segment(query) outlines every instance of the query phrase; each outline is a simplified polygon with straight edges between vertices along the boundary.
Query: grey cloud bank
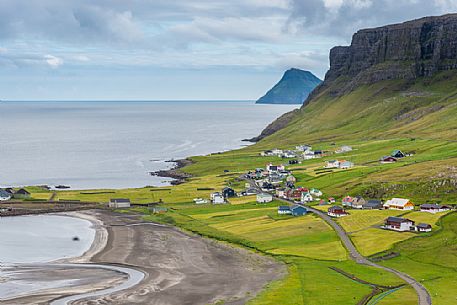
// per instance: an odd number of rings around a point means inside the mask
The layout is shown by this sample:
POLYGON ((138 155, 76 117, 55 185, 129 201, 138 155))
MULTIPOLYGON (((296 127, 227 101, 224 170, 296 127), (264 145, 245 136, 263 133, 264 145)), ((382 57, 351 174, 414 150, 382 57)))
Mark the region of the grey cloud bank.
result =
MULTIPOLYGON (((72 91, 80 98, 87 99, 100 94, 93 88, 109 88, 111 95, 128 98, 129 88, 136 88, 133 96, 148 99, 163 98, 163 94, 151 89, 156 86, 173 89, 169 82, 173 72, 180 81, 182 91, 191 94, 186 98, 229 99, 255 99, 278 78, 286 68, 294 67, 310 70, 322 78, 328 66, 328 51, 331 46, 348 43, 353 32, 360 28, 376 26, 429 15, 439 15, 457 9, 455 1, 437 0, 432 1, 416 0, 366 0, 280 0, 188 1, 104 0, 2 0, 0 4, 0 68, 6 72, 0 75, 1 99, 27 99, 68 98, 72 91), (250 88, 242 85, 248 77, 257 77, 250 88), (155 84, 140 89, 136 84, 148 84, 148 80, 155 84), (204 85, 216 81, 216 85, 209 87, 204 85), (187 82, 181 80, 185 74, 187 82), (68 91, 69 82, 73 89, 68 91), (201 89, 197 95, 195 88, 201 89), (240 89, 234 92, 233 87, 240 89)), ((182 98, 183 94, 175 94, 171 89, 169 99, 182 98)))

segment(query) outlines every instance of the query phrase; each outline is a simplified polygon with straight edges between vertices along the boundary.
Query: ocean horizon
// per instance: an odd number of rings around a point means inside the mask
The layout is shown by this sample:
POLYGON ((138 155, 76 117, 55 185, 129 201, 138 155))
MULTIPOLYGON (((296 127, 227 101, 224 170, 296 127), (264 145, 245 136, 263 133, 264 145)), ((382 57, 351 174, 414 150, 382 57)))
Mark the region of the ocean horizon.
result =
POLYGON ((249 144, 241 140, 258 135, 264 127, 280 115, 298 106, 296 105, 258 105, 251 101, 156 101, 1 101, 0 106, 0 119, 2 123, 2 144, 0 148, 0 156, 4 162, 4 167, 0 174, 0 186, 57 185, 67 185, 73 189, 126 188, 169 185, 171 179, 161 177, 151 176, 150 172, 168 169, 174 165, 169 160, 230 150, 240 148, 249 144))

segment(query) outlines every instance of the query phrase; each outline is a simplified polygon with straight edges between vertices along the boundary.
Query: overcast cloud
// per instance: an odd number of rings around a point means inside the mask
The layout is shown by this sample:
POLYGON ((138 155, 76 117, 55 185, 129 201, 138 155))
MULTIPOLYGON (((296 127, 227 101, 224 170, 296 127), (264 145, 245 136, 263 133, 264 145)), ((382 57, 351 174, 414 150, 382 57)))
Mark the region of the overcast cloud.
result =
POLYGON ((284 69, 294 67, 310 70, 322 78, 328 67, 328 51, 333 45, 348 44, 353 33, 359 29, 404 21, 428 15, 438 15, 457 11, 456 1, 446 0, 261 0, 174 0, 0 0, 0 69, 4 72, 0 76, 1 99, 98 99, 109 98, 130 99, 255 99, 279 79, 284 69), (174 90, 173 75, 179 76, 180 91, 174 90))

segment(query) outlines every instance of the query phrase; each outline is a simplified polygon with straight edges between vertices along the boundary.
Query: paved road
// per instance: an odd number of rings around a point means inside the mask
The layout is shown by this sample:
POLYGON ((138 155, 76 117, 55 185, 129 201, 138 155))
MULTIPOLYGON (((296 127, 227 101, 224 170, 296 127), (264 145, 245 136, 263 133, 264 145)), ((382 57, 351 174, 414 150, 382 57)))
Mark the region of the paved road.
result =
MULTIPOLYGON (((423 285, 410 276, 404 273, 388 267, 377 264, 369 260, 358 252, 358 251, 352 242, 347 233, 341 226, 325 213, 307 205, 304 205, 308 210, 321 218, 329 224, 335 231, 348 251, 351 259, 359 264, 375 267, 393 273, 402 279, 414 288, 418 296, 418 305, 431 305, 432 303, 431 298, 429 293, 423 285)), ((242 177, 242 178, 250 183, 251 187, 261 190, 260 189, 253 180, 242 177)), ((275 198, 289 204, 295 202, 280 198, 275 198)))

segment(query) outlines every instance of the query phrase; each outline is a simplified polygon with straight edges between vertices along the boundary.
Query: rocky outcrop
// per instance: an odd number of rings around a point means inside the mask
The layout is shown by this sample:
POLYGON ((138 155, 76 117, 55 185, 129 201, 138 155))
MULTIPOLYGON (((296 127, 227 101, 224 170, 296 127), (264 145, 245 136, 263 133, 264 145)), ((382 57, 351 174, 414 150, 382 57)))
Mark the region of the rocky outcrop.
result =
POLYGON ((286 71, 280 81, 262 97, 256 101, 256 103, 263 104, 302 104, 303 102, 314 89, 315 87, 319 85, 322 81, 310 72, 294 68, 293 68, 286 71))
POLYGON ((436 17, 427 17, 403 23, 368 29, 361 30, 354 34, 350 46, 340 46, 332 48, 330 52, 330 68, 325 77, 324 88, 339 78, 346 78, 346 82, 337 93, 344 93, 364 84, 371 84, 379 81, 393 79, 413 79, 425 76, 430 76, 439 71, 457 69, 457 13, 436 17))

